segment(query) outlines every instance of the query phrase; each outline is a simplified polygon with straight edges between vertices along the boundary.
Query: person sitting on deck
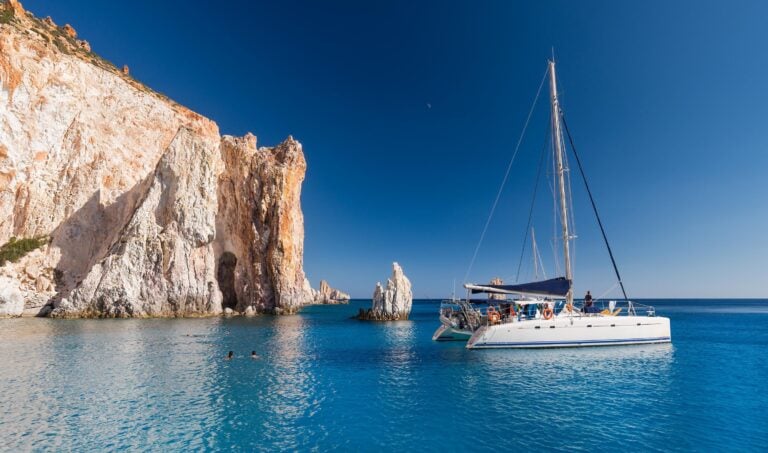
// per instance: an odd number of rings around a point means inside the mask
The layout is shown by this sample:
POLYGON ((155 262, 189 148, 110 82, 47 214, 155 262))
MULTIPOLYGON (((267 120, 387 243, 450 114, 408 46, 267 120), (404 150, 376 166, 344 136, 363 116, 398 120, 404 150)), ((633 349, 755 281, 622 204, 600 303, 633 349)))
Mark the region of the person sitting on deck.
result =
POLYGON ((587 293, 584 298, 584 306, 582 310, 583 313, 595 313, 595 307, 593 307, 593 299, 590 291, 587 291, 587 293))

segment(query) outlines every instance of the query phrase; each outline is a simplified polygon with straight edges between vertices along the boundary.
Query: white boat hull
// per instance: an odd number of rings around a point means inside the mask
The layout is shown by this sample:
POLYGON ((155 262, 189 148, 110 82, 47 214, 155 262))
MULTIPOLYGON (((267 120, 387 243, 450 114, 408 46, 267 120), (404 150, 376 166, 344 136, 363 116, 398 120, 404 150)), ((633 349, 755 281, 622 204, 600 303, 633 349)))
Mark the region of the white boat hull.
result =
POLYGON ((469 340, 472 335, 472 331, 458 329, 448 325, 442 325, 434 332, 432 339, 435 341, 465 341, 469 340))
POLYGON ((514 322, 482 327, 475 332, 469 340, 466 347, 472 349, 499 348, 553 348, 664 343, 671 342, 670 319, 663 317, 631 316, 557 316, 550 320, 539 319, 519 322, 514 322))

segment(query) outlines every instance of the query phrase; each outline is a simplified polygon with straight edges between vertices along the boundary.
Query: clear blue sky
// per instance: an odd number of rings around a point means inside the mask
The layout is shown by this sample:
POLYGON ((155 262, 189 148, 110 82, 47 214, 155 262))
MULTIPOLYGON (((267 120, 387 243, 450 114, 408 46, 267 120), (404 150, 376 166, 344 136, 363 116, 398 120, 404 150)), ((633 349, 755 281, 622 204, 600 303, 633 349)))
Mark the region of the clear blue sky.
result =
MULTIPOLYGON (((71 23, 99 54, 119 65, 128 64, 134 77, 218 122, 222 133, 240 135, 252 131, 263 145, 275 145, 291 133, 303 143, 309 166, 303 192, 306 234, 304 266, 314 286, 322 278, 358 297, 370 297, 375 282, 389 276, 391 261, 399 261, 412 281, 416 297, 448 296, 454 277, 460 284, 553 46, 556 52, 563 105, 586 169, 630 297, 768 297, 768 213, 767 154, 768 3, 758 1, 716 2, 579 2, 443 1, 421 2, 165 1, 25 0, 25 6, 39 16, 51 15, 57 23, 71 23)), ((474 282, 515 275, 538 158, 546 125, 546 103, 541 103, 470 278, 474 282)), ((599 295, 615 282, 581 183, 574 178, 577 243, 575 278, 577 295, 588 289, 599 295)), ((552 254, 546 239, 552 232, 551 201, 547 187, 541 186, 534 223, 551 274, 552 254)))

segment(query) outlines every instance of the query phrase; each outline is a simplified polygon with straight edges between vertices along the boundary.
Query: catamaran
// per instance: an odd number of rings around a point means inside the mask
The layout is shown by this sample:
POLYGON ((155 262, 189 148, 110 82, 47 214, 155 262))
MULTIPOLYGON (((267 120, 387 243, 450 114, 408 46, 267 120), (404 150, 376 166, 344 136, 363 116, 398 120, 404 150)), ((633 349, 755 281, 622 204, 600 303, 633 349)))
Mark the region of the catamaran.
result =
POLYGON ((558 99, 555 61, 550 59, 548 66, 551 112, 551 135, 557 205, 561 229, 564 266, 564 276, 528 283, 511 285, 495 284, 465 284, 467 299, 458 303, 459 311, 448 311, 441 305, 441 326, 432 339, 468 339, 466 347, 470 349, 503 348, 547 348, 643 344, 672 342, 669 318, 657 316, 654 308, 633 302, 628 298, 580 161, 558 99), (574 303, 571 255, 571 243, 575 238, 570 229, 569 205, 570 181, 565 175, 567 171, 563 128, 569 138, 570 148, 575 157, 615 272, 624 300, 596 301, 586 300, 579 305, 574 303), (485 310, 472 304, 471 294, 481 293, 514 299, 490 302, 485 310))

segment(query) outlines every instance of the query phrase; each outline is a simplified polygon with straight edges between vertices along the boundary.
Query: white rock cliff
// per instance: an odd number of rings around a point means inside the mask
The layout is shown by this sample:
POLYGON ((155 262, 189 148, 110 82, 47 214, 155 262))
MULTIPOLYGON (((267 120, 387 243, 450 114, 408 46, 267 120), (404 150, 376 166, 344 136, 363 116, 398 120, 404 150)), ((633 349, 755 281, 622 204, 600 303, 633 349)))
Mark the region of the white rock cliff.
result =
POLYGON ((76 39, 74 32, 34 17, 13 0, 0 4, 6 19, 0 28, 0 245, 16 238, 49 237, 49 244, 0 269, 0 285, 17 287, 30 309, 65 317, 195 316, 221 313, 226 307, 236 311, 292 313, 315 297, 303 273, 303 222, 300 197, 306 166, 300 142, 290 138, 275 148, 256 148, 256 137, 220 137, 217 124, 156 93, 96 55, 76 39))

